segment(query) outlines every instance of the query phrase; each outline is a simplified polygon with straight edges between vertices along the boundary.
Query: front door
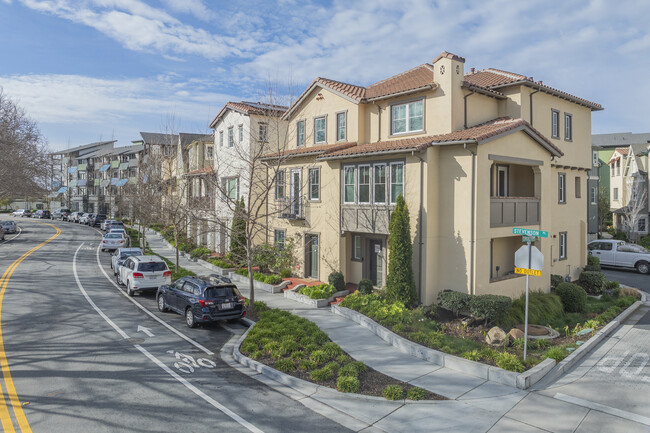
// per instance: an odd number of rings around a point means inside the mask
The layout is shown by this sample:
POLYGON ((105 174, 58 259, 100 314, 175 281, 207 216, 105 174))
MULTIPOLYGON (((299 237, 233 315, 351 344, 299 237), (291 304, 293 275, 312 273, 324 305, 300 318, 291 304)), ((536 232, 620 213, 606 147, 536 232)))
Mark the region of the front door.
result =
POLYGON ((306 253, 305 268, 305 277, 318 278, 319 249, 319 242, 318 235, 306 235, 306 241, 305 249, 306 253))
POLYGON ((379 287, 383 287, 383 268, 382 253, 383 241, 379 240, 369 240, 369 278, 373 283, 374 286, 379 287))

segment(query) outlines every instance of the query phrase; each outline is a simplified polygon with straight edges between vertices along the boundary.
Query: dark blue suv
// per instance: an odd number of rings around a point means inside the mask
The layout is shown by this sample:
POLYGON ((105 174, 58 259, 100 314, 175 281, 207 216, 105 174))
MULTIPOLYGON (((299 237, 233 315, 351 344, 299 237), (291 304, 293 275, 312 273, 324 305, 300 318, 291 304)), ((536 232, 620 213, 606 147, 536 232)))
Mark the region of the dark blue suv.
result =
POLYGON ((236 320, 244 317, 246 311, 243 297, 235 285, 227 278, 215 274, 207 276, 190 276, 180 278, 170 285, 163 285, 159 287, 156 295, 158 308, 162 312, 171 310, 185 316, 187 326, 193 328, 199 323, 203 323, 224 320, 236 320))

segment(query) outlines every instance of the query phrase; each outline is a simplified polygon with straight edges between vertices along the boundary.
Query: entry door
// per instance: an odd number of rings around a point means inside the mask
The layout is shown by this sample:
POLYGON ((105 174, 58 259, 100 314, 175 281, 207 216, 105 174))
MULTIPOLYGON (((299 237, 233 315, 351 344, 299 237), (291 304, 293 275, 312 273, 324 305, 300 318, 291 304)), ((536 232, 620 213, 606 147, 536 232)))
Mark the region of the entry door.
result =
POLYGON ((508 166, 497 166, 497 197, 508 197, 508 166))
POLYGON ((300 207, 301 175, 301 170, 291 170, 291 178, 290 201, 290 213, 293 215, 300 216, 300 207))
POLYGON ((305 277, 318 278, 319 249, 319 242, 318 235, 306 235, 306 243, 305 250, 306 250, 305 277))
POLYGON ((383 268, 382 253, 383 241, 379 240, 370 240, 369 243, 369 278, 373 283, 374 286, 381 287, 383 286, 383 268))

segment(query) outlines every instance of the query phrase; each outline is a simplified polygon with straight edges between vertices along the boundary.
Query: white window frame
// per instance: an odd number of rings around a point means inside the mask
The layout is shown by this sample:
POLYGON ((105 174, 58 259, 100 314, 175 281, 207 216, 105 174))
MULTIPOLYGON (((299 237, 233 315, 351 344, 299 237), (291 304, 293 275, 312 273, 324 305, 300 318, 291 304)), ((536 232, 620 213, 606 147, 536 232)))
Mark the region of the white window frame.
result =
POLYGON ((397 166, 401 166, 402 170, 402 181, 401 179, 402 191, 401 193, 403 197, 404 195, 405 171, 405 166, 404 162, 391 162, 390 165, 389 184, 390 204, 396 204, 397 197, 393 197, 393 172, 397 166))
POLYGON ((598 191, 596 187, 591 187, 591 203, 592 205, 596 205, 598 200, 598 196, 597 195, 598 191))
POLYGON ((261 123, 258 123, 258 141, 260 142, 264 142, 264 143, 268 142, 268 124, 263 122, 259 122, 261 123))
POLYGON ((613 200, 618 201, 619 199, 619 189, 616 187, 614 187, 613 190, 613 200))
POLYGON ((347 140, 347 112, 343 111, 345 112, 340 112, 336 113, 336 141, 338 142, 347 140))
POLYGON ((234 129, 232 126, 228 128, 228 147, 230 148, 234 147, 234 129))
POLYGON ((343 183, 342 181, 343 189, 343 200, 344 204, 355 204, 356 184, 356 166, 352 165, 343 166, 343 183), (352 186, 352 201, 347 200, 346 191, 348 186, 352 186), (348 170, 352 170, 352 184, 347 184, 347 174, 348 170))
POLYGON ((314 131, 314 144, 322 144, 327 143, 327 117, 325 116, 314 117, 314 125, 313 123, 314 131), (322 141, 318 141, 318 131, 316 127, 317 123, 321 120, 323 121, 323 137, 324 137, 322 141))
POLYGON ((286 230, 282 229, 275 229, 274 232, 274 245, 281 247, 279 248, 284 248, 286 239, 286 230))
POLYGON ((566 204, 566 173, 558 173, 558 203, 561 204, 566 204))
POLYGON ((305 139, 306 123, 304 119, 296 122, 296 140, 297 138, 296 145, 297 147, 301 147, 305 146, 306 142, 305 139))
POLYGON ((636 231, 640 233, 646 233, 648 230, 647 223, 647 218, 645 217, 640 217, 638 221, 637 222, 637 229, 636 231), (641 224, 643 221, 643 229, 641 228, 641 224))
POLYGON ((315 168, 310 168, 308 172, 309 185, 308 196, 310 201, 320 201, 320 166, 315 168), (317 182, 314 182, 314 174, 318 175, 317 176, 317 182), (314 187, 316 187, 316 193, 314 196, 314 187))
POLYGON ((286 181, 285 170, 277 170, 276 175, 275 196, 276 200, 280 200, 286 198, 286 181))
POLYGON ((390 121, 391 135, 398 135, 407 134, 424 131, 424 121, 425 117, 424 108, 424 99, 420 99, 397 104, 390 105, 390 121), (418 103, 422 105, 422 127, 419 129, 411 129, 411 118, 410 113, 412 104, 418 104, 418 103), (405 107, 405 116, 403 120, 405 121, 405 126, 404 131, 396 132, 395 129, 395 114, 394 110, 400 107, 405 107))
POLYGON ((567 232, 560 232, 558 236, 559 247, 558 252, 559 260, 566 260, 567 258, 567 232))
POLYGON ((362 249, 361 236, 359 235, 353 235, 353 260, 362 260, 362 249))
POLYGON ((360 204, 370 204, 372 200, 372 172, 370 164, 361 164, 357 166, 357 202, 360 204), (368 168, 368 182, 363 184, 365 187, 367 184, 368 192, 368 197, 367 201, 361 201, 361 174, 362 168, 368 168))
POLYGON ((235 201, 239 199, 239 181, 238 177, 226 177, 222 179, 223 191, 223 198, 235 201), (234 186, 235 198, 231 197, 229 192, 231 191, 230 186, 230 182, 234 182, 234 186))
POLYGON ((565 128, 565 135, 564 139, 567 141, 572 141, 572 114, 564 112, 565 128))
POLYGON ((223 147, 224 142, 223 137, 224 139, 224 134, 222 129, 220 132, 219 130, 219 146, 222 147, 223 147))
POLYGON ((559 138, 560 136, 559 127, 560 129, 560 114, 559 110, 553 109, 551 109, 552 113, 551 124, 551 137, 554 138, 559 138))
POLYGON ((372 195, 373 203, 378 204, 386 204, 388 198, 389 190, 389 177, 388 179, 389 173, 389 169, 388 164, 384 163, 373 163, 372 178, 372 195), (384 201, 377 201, 376 192, 376 186, 378 185, 376 181, 376 171, 379 166, 383 167, 384 175, 384 180, 383 184, 378 184, 384 186, 384 201))

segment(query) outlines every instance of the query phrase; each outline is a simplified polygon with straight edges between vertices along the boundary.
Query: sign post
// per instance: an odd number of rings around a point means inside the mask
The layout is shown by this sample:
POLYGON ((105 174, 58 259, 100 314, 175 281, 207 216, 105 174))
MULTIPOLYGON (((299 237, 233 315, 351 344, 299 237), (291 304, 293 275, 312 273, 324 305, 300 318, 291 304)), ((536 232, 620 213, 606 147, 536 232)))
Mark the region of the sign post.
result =
POLYGON ((528 321, 529 299, 529 275, 540 276, 543 269, 544 259, 543 254, 535 247, 530 244, 535 241, 535 237, 548 237, 548 232, 544 231, 517 228, 513 228, 513 234, 519 234, 523 236, 522 240, 528 245, 520 247, 515 253, 515 274, 526 274, 526 287, 524 337, 524 353, 523 357, 526 361, 527 353, 528 321))

